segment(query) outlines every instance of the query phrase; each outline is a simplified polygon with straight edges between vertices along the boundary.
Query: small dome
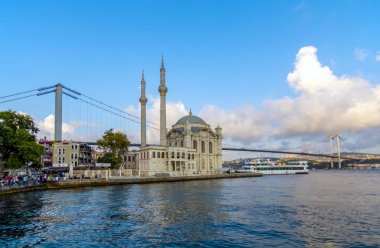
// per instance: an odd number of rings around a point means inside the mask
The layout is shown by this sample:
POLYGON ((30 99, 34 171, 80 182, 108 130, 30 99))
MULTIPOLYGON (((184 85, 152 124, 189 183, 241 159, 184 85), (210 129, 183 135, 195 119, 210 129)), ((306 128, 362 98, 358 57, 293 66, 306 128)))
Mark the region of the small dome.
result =
POLYGON ((195 123, 206 124, 206 122, 201 118, 197 116, 193 115, 189 115, 185 116, 179 119, 176 124, 182 124, 182 125, 186 123, 187 120, 190 123, 195 123))

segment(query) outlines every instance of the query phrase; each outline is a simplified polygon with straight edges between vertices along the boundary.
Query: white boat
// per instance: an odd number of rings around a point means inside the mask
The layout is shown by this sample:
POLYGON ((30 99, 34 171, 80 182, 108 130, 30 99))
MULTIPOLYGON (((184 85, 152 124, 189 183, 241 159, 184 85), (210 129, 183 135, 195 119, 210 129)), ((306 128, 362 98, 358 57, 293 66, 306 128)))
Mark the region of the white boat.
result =
POLYGON ((307 161, 289 161, 287 165, 277 165, 272 162, 268 159, 265 160, 261 159, 257 159, 254 161, 250 161, 244 164, 241 169, 235 171, 241 173, 254 172, 261 173, 264 175, 277 175, 298 174, 308 174, 309 171, 307 161))

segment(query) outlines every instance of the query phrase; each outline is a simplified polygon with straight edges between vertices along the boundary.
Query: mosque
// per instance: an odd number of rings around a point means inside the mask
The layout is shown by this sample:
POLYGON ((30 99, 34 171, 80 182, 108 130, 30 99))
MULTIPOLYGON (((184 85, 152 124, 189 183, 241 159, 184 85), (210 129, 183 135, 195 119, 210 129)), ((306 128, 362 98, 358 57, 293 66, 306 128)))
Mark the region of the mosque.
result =
POLYGON ((164 60, 162 56, 160 72, 160 84, 158 88, 160 95, 160 145, 147 145, 146 138, 146 105, 148 101, 145 93, 146 85, 144 78, 144 74, 142 74, 141 87, 141 96, 139 100, 141 105, 141 147, 135 154, 135 158, 128 158, 128 161, 135 162, 142 176, 169 175, 174 176, 200 174, 212 174, 218 172, 222 165, 222 128, 218 125, 214 130, 201 118, 192 114, 191 109, 188 115, 181 118, 175 123, 169 131, 167 131, 166 124, 166 95, 168 91, 165 80, 165 71, 164 60))

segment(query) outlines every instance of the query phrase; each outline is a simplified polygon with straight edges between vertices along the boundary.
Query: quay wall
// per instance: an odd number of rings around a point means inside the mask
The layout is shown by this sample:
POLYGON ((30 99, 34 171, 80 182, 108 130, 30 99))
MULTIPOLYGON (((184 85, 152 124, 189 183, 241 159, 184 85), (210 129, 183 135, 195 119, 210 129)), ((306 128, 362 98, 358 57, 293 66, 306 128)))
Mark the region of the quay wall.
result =
POLYGON ((61 181, 51 181, 46 184, 23 187, 17 187, 5 189, 0 190, 0 196, 9 194, 25 192, 41 190, 52 189, 57 189, 72 188, 85 187, 108 186, 114 185, 133 184, 163 183, 168 182, 192 181, 199 180, 225 179, 232 178, 256 177, 260 177, 263 175, 259 173, 236 173, 228 174, 223 174, 204 175, 184 176, 179 176, 145 177, 111 177, 107 180, 106 178, 98 179, 73 179, 61 181))
POLYGON ((73 176, 80 177, 83 175, 86 177, 95 178, 96 174, 97 176, 101 176, 103 178, 107 178, 110 176, 118 176, 129 177, 138 175, 139 174, 134 171, 133 171, 130 169, 109 169, 103 170, 105 169, 101 169, 97 170, 73 170, 73 176))
POLYGON ((6 195, 16 193, 26 192, 33 191, 41 190, 45 190, 48 188, 47 185, 48 184, 41 184, 39 185, 28 186, 20 187, 12 187, 0 190, 0 195, 6 195))
POLYGON ((83 187, 104 186, 116 185, 129 184, 138 184, 157 183, 172 182, 189 181, 200 180, 221 179, 232 178, 255 177, 260 177, 263 175, 259 173, 234 173, 232 174, 221 174, 207 175, 185 176, 181 176, 175 177, 171 176, 167 177, 136 177, 126 178, 108 179, 110 180, 103 179, 99 180, 87 179, 77 179, 64 181, 48 182, 48 189, 71 188, 83 187))

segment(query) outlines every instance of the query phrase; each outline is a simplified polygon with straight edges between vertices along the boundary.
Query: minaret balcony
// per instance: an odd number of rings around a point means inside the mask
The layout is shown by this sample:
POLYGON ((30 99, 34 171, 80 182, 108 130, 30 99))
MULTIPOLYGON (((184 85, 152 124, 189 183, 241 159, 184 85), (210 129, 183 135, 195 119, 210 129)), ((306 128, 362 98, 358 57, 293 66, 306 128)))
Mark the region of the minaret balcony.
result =
POLYGON ((162 94, 163 93, 167 93, 168 89, 165 85, 160 85, 158 89, 158 91, 162 94))
POLYGON ((148 101, 149 100, 145 97, 140 97, 139 100, 141 104, 146 104, 148 101))

